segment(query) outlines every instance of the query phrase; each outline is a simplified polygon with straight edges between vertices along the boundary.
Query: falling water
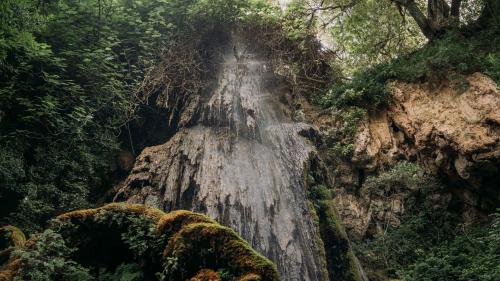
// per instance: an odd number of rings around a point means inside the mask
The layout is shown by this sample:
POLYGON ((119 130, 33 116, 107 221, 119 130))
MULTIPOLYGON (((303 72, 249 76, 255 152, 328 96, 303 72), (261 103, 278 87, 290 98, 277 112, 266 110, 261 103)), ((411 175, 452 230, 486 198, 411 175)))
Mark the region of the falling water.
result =
POLYGON ((188 209, 206 214, 235 230, 253 245, 255 249, 275 262, 284 280, 293 281, 329 280, 325 273, 324 256, 317 228, 314 224, 307 202, 307 197, 304 185, 304 166, 314 148, 307 140, 297 134, 308 125, 293 122, 284 114, 283 105, 279 100, 281 89, 264 59, 240 40, 234 40, 225 51, 216 87, 210 94, 202 108, 198 125, 181 131, 166 144, 145 150, 124 189, 136 190, 140 186, 140 191, 126 197, 132 202, 148 204, 169 211, 176 209, 188 209))

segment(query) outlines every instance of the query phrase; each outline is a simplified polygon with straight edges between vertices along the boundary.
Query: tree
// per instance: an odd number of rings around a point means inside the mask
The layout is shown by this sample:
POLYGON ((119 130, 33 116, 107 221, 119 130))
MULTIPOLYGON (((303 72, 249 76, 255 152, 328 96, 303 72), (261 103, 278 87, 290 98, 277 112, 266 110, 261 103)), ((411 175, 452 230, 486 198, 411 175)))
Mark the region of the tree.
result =
POLYGON ((426 9, 426 16, 422 10, 422 6, 426 7, 421 1, 409 0, 391 0, 400 11, 401 14, 404 15, 402 9, 406 10, 416 22, 425 36, 430 40, 437 38, 444 34, 448 29, 456 29, 460 27, 460 22, 462 14, 468 11, 464 11, 467 7, 482 6, 481 16, 479 18, 481 22, 480 26, 483 27, 490 24, 492 20, 497 21, 497 17, 500 5, 497 0, 481 0, 473 1, 453 0, 449 1, 441 0, 427 0, 426 9))
MULTIPOLYGON (((437 38, 444 34, 447 30, 460 28, 463 23, 470 24, 472 23, 467 21, 472 17, 475 21, 475 28, 485 28, 494 24, 498 24, 498 16, 500 9, 500 4, 498 0, 389 0, 404 18, 407 12, 413 19, 420 29, 423 35, 430 40, 437 38)), ((332 15, 330 18, 329 23, 337 20, 341 17, 349 14, 356 5, 363 5, 371 1, 363 0, 311 0, 309 4, 312 15, 323 14, 327 13, 332 15)), ((385 6, 385 1, 375 1, 385 6)))

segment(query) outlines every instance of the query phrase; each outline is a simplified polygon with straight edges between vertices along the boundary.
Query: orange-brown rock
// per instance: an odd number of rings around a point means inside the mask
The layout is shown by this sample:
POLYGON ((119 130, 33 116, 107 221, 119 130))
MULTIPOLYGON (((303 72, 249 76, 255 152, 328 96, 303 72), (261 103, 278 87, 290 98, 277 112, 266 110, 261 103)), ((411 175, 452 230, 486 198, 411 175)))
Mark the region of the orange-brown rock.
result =
POLYGON ((359 183, 366 175, 392 165, 401 160, 408 160, 419 163, 427 173, 437 175, 447 185, 449 198, 441 202, 454 202, 461 210, 466 221, 476 220, 489 211, 494 210, 500 200, 500 93, 495 82, 483 74, 476 73, 466 77, 467 87, 456 81, 444 81, 436 87, 427 83, 419 84, 397 82, 392 84, 392 101, 386 109, 370 114, 360 127, 356 136, 354 154, 350 162, 338 167, 339 175, 336 202, 347 228, 359 234, 364 234, 369 224, 379 217, 384 217, 390 224, 397 225, 405 209, 403 198, 396 196, 380 201, 373 198, 362 198, 362 190, 353 191, 359 188, 359 183), (375 208, 381 212, 374 212, 375 208))

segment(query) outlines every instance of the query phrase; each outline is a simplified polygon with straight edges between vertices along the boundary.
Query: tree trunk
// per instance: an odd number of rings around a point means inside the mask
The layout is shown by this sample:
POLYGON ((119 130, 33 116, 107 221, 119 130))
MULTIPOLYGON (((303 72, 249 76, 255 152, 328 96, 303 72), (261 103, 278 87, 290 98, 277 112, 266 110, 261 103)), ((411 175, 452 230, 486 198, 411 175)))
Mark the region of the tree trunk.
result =
POLYGON ((431 40, 436 37, 436 33, 433 29, 425 15, 422 12, 417 5, 414 0, 392 0, 395 4, 404 7, 409 13, 416 22, 419 27, 424 35, 425 36, 430 40, 431 40))
POLYGON ((428 15, 428 20, 431 27, 436 33, 440 33, 449 26, 450 23, 448 19, 450 11, 450 8, 447 3, 443 0, 428 0, 428 5, 427 9, 428 15))

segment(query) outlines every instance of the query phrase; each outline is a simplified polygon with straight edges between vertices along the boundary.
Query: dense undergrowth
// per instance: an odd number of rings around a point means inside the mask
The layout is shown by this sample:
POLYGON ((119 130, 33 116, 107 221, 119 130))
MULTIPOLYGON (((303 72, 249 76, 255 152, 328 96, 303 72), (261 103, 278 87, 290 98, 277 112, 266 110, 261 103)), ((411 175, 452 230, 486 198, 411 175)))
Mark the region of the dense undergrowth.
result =
POLYGON ((499 216, 495 215, 491 224, 480 226, 462 226, 449 220, 452 215, 444 211, 439 212, 433 211, 422 211, 405 218, 405 223, 397 228, 390 228, 384 233, 379 234, 373 239, 356 245, 358 255, 362 257, 366 268, 371 270, 370 275, 373 280, 386 280, 392 278, 397 278, 405 281, 418 280, 430 281, 439 280, 472 280, 491 281, 496 280, 500 271, 498 264, 500 244, 498 240, 499 230, 499 216))
POLYGON ((382 196, 389 197, 393 194, 404 194, 405 213, 401 219, 402 224, 396 227, 387 222, 373 237, 361 239, 355 239, 354 248, 357 255, 361 260, 371 280, 378 281, 395 279, 404 281, 421 280, 426 281, 449 280, 469 280, 492 281, 496 279, 500 271, 499 263, 500 259, 500 217, 498 213, 492 215, 492 221, 488 223, 469 225, 462 224, 460 217, 449 209, 448 205, 437 198, 443 187, 435 177, 425 176, 423 170, 416 164, 408 162, 400 162, 388 171, 383 172, 379 175, 368 177, 362 188, 376 196, 382 196))
POLYGON ((28 230, 36 229, 55 213, 86 206, 109 186, 109 176, 113 169, 113 154, 119 147, 119 134, 122 127, 131 117, 134 101, 130 97, 130 91, 140 79, 144 71, 139 61, 153 56, 154 46, 160 42, 163 27, 159 12, 153 5, 140 7, 128 1, 99 1, 100 5, 95 1, 9 1, 1 2, 0 81, 0 155, 1 163, 0 182, 2 186, 0 193, 2 222, 11 222, 28 230))
POLYGON ((48 280, 101 281, 122 280, 158 280, 162 281, 179 280, 205 280, 210 276, 216 278, 211 280, 261 280, 276 281, 280 280, 275 266, 268 260, 251 249, 247 242, 240 238, 233 230, 219 225, 208 217, 186 211, 177 211, 166 214, 158 210, 139 205, 111 204, 100 208, 76 211, 64 214, 53 221, 50 228, 29 240, 24 247, 17 247, 8 264, 0 270, 0 280, 48 280))
POLYGON ((357 252, 365 264, 365 268, 371 270, 370 275, 373 280, 385 280, 396 278, 406 281, 417 280, 429 281, 440 280, 471 280, 492 281, 497 279, 500 272, 499 262, 499 216, 495 216, 491 224, 483 226, 464 227, 449 220, 450 214, 444 211, 439 212, 433 211, 422 211, 406 218, 404 224, 397 228, 390 228, 384 233, 378 235, 373 239, 356 245, 357 252))

